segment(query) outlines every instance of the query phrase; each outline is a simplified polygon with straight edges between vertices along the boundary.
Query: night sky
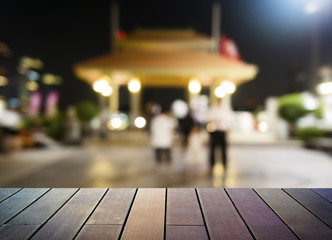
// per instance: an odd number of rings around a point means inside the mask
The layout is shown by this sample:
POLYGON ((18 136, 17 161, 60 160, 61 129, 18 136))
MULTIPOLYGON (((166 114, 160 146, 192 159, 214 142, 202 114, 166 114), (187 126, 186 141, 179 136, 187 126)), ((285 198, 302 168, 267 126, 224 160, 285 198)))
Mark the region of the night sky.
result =
MULTIPOLYGON (((319 14, 310 16, 304 14, 305 0, 222 0, 222 33, 234 40, 244 61, 258 65, 259 73, 255 79, 239 87, 233 98, 234 108, 243 109, 256 101, 262 105, 267 96, 279 96, 290 91, 289 70, 292 62, 297 62, 302 68, 305 78, 309 78, 311 63, 312 36, 314 27, 314 17, 318 20, 316 25, 319 38, 319 65, 332 65, 332 0, 320 0, 324 5, 319 14)), ((60 89, 61 96, 60 105, 62 109, 68 105, 83 99, 97 100, 90 86, 75 77, 73 71, 73 65, 77 62, 101 55, 110 51, 110 0, 78 1, 70 1, 66 4, 54 1, 28 1, 2 0, 0 4, 0 40, 8 44, 12 51, 12 57, 6 62, 10 70, 9 81, 15 81, 15 70, 18 64, 18 59, 23 56, 28 56, 41 59, 45 63, 42 71, 62 76, 64 81, 60 89)), ((195 28, 198 32, 211 35, 211 18, 212 0, 191 0, 147 1, 121 0, 120 5, 120 28, 128 33, 138 27, 163 28, 195 28)))

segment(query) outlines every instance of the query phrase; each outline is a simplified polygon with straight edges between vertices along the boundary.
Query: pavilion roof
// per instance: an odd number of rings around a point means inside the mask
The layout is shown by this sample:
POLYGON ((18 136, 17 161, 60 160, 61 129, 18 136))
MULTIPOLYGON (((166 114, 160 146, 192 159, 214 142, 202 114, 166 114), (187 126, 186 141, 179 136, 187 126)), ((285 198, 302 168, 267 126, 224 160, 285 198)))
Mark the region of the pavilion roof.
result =
POLYGON ((226 79, 233 82, 237 85, 253 79, 256 75, 258 70, 257 66, 237 60, 233 60, 212 52, 215 42, 209 37, 197 33, 190 29, 183 30, 175 29, 164 30, 152 29, 154 30, 139 29, 127 35, 125 39, 119 39, 115 41, 116 51, 108 54, 77 63, 74 67, 75 72, 78 77, 91 84, 104 76, 110 76, 113 82, 118 85, 126 85, 132 76, 139 77, 143 86, 163 86, 176 87, 187 86, 189 80, 194 77, 200 80, 203 86, 208 86, 221 79, 226 79))
POLYGON ((143 86, 186 86, 190 78, 195 77, 201 80, 202 86, 208 86, 216 79, 228 79, 238 85, 243 82, 253 79, 256 75, 258 70, 255 65, 245 63, 241 61, 233 60, 223 57, 217 54, 206 52, 116 52, 77 63, 74 67, 74 69, 78 77, 91 84, 105 75, 110 76, 114 80, 116 84, 122 85, 126 84, 131 76, 138 76, 143 86))

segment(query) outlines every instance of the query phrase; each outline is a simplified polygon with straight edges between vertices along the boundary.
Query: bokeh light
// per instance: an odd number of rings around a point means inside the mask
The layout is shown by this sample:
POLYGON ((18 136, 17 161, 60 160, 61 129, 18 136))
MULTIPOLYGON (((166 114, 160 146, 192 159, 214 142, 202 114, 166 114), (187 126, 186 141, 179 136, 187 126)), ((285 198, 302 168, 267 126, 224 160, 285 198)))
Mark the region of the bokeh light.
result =
POLYGON ((141 88, 141 84, 139 80, 135 78, 131 80, 130 80, 128 84, 128 88, 130 92, 135 93, 139 92, 141 88))
POLYGON ((8 83, 8 81, 6 77, 4 76, 0 76, 0 86, 6 86, 8 83))
POLYGON ((226 95, 226 91, 225 90, 222 86, 218 86, 215 90, 214 92, 216 97, 221 98, 225 96, 226 95))
POLYGON ((216 131, 216 124, 212 122, 208 123, 206 127, 207 131, 211 133, 216 131))
POLYGON ((317 92, 322 95, 332 94, 332 82, 326 82, 319 84, 317 87, 317 92))
POLYGON ((27 78, 32 81, 36 81, 39 80, 40 76, 41 75, 37 72, 33 70, 31 70, 27 72, 27 78))
POLYGON ((113 130, 123 130, 127 128, 129 123, 128 121, 128 117, 127 115, 123 113, 118 113, 120 114, 112 114, 109 121, 108 121, 107 125, 108 129, 113 130))
POLYGON ((258 128, 260 132, 267 132, 269 128, 269 126, 267 122, 263 121, 258 124, 258 128))
POLYGON ((100 93, 104 96, 110 96, 112 94, 113 90, 111 86, 109 84, 106 78, 103 78, 93 83, 93 90, 96 92, 100 93))
POLYGON ((146 124, 146 122, 145 118, 141 117, 137 117, 135 120, 135 126, 138 128, 144 128, 146 124))
POLYGON ((178 100, 180 99, 174 101, 171 107, 173 113, 175 117, 180 119, 184 118, 187 114, 189 110, 187 103, 182 100, 178 100))
POLYGON ((106 86, 102 89, 100 93, 104 96, 106 97, 111 95, 113 91, 111 87, 108 85, 106 86))
POLYGON ((26 88, 30 91, 34 91, 38 90, 39 86, 38 83, 37 83, 34 81, 28 81, 26 84, 26 88))
POLYGON ((201 85, 199 81, 195 79, 192 79, 189 83, 188 88, 191 93, 196 94, 200 92, 201 90, 201 85))
POLYGON ((222 88, 224 88, 226 93, 231 94, 235 92, 236 88, 235 84, 231 82, 228 81, 224 81, 221 85, 222 88))

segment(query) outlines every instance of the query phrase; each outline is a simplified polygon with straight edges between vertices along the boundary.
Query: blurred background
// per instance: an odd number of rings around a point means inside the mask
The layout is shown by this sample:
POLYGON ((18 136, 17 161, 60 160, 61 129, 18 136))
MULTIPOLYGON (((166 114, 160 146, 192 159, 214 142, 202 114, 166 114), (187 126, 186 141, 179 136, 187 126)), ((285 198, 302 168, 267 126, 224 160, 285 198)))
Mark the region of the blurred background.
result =
POLYGON ((132 1, 126 0, 74 1, 67 5, 49 2, 2 0, 0 7, 0 187, 332 187, 332 36, 332 0, 229 1, 216 0, 200 1, 132 1), (223 105, 232 112, 228 135, 228 166, 226 171, 220 161, 221 151, 216 150, 217 162, 212 168, 209 164, 209 134, 215 131, 208 118, 209 110, 222 98, 223 105), (164 108, 172 122, 170 147, 171 164, 156 163, 151 122, 164 108), (192 149, 199 149, 198 154, 193 154, 192 149))

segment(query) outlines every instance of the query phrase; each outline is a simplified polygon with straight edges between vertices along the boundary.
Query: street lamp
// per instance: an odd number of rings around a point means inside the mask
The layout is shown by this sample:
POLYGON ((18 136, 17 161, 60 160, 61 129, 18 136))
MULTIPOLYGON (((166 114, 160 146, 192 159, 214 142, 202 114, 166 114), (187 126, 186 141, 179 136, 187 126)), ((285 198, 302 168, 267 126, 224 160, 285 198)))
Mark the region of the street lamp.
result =
POLYGON ((313 91, 315 86, 317 83, 317 71, 319 63, 319 31, 318 16, 318 12, 321 11, 323 4, 324 0, 311 0, 305 5, 304 10, 305 14, 314 16, 313 17, 312 36, 312 67, 311 80, 309 83, 309 90, 313 91))
POLYGON ((316 13, 319 11, 320 7, 317 1, 311 1, 307 3, 304 9, 304 12, 309 15, 316 13))

